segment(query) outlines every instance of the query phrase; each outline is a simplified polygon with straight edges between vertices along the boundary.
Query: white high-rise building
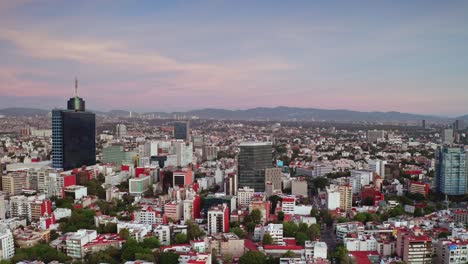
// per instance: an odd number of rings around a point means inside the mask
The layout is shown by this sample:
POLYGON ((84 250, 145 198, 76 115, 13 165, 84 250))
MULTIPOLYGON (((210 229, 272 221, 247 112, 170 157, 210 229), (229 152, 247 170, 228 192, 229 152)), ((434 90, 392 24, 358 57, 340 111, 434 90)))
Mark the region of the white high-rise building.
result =
POLYGON ((368 165, 369 163, 369 169, 377 174, 382 177, 385 177, 385 166, 387 163, 387 161, 377 159, 375 160, 369 160, 368 165))
POLYGON ((121 138, 121 137, 125 137, 127 134, 127 129, 125 125, 123 124, 117 124, 116 127, 116 137, 121 138))
POLYGON ((222 204, 224 205, 212 206, 208 211, 208 230, 209 234, 222 233, 227 233, 229 229, 229 209, 226 204, 222 204))
POLYGON ((350 184, 352 188, 354 194, 355 193, 359 193, 361 189, 361 187, 369 184, 373 179, 373 172, 371 171, 357 170, 353 170, 351 171, 350 184))
POLYGON ((10 229, 5 225, 0 225, 0 238, 1 252, 0 252, 2 260, 6 260, 11 258, 13 257, 15 253, 14 240, 13 235, 10 229))
POLYGON ((330 210, 335 210, 338 208, 340 208, 340 193, 338 190, 338 188, 334 188, 336 187, 332 185, 326 188, 327 198, 327 209, 330 210))
POLYGON ((454 141, 453 133, 453 129, 443 129, 441 137, 443 145, 444 144, 452 144, 454 141))

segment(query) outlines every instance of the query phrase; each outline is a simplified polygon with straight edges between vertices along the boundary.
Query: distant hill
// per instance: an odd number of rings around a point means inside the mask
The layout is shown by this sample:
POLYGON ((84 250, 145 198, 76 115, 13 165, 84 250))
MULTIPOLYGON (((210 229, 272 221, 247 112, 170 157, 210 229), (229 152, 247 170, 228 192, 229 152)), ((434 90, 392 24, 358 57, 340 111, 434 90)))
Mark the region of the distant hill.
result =
POLYGON ((467 120, 468 120, 468 113, 467 115, 461 116, 456 118, 456 119, 467 120))
MULTIPOLYGON (((261 120, 284 121, 292 120, 303 121, 339 121, 343 122, 350 121, 399 121, 403 122, 424 120, 431 121, 453 120, 453 118, 397 112, 364 112, 340 109, 333 110, 312 108, 305 108, 287 107, 279 106, 281 107, 268 108, 262 107, 243 110, 232 110, 208 108, 183 112, 171 112, 173 113, 158 112, 144 113, 147 114, 153 114, 163 116, 184 115, 188 117, 195 116, 204 119, 235 120, 261 120)), ((45 110, 30 108, 6 108, 0 110, 0 115, 11 116, 26 116, 47 115, 50 110, 45 110)), ((98 115, 105 116, 113 116, 128 117, 130 112, 125 110, 112 110, 108 112, 90 110, 98 115)), ((468 115, 457 118, 468 120, 468 115)))
POLYGON ((418 121, 424 119, 433 121, 438 120, 451 119, 446 117, 440 117, 428 115, 424 115, 395 112, 363 112, 339 109, 333 110, 311 108, 307 108, 281 107, 269 108, 255 108, 243 110, 236 110, 214 109, 209 108, 184 112, 171 113, 174 114, 192 116, 197 116, 203 119, 217 119, 240 120, 274 120, 283 121, 287 120, 310 121, 320 121, 324 120, 331 121, 418 121))
POLYGON ((31 108, 3 108, 5 109, 0 109, 0 115, 11 116, 23 116, 27 117, 42 116, 46 116, 51 111, 47 110, 31 108))

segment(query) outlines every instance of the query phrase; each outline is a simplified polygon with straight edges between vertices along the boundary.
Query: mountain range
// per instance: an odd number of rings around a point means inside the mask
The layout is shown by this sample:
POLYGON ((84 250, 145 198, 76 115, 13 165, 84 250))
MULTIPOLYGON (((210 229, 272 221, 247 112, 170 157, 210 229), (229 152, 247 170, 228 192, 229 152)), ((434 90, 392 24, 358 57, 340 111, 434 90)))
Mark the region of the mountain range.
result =
MULTIPOLYGON (((294 120, 301 121, 338 121, 342 122, 349 121, 400 121, 404 122, 417 121, 424 119, 430 121, 440 121, 458 119, 468 120, 468 115, 453 118, 441 116, 414 114, 391 111, 392 112, 366 112, 338 109, 333 110, 327 109, 308 108, 286 107, 281 106, 272 108, 262 107, 243 110, 236 110, 216 109, 210 108, 194 110, 183 112, 156 112, 142 113, 146 115, 152 114, 165 117, 170 117, 176 115, 180 116, 183 115, 187 117, 196 116, 202 119, 237 120, 256 120, 289 121, 294 120)), ((47 110, 30 108, 6 108, 0 110, 0 115, 9 116, 44 116, 51 111, 47 110)), ((117 116, 128 117, 130 112, 125 110, 112 110, 107 112, 99 111, 94 111, 97 115, 108 116, 117 116)))

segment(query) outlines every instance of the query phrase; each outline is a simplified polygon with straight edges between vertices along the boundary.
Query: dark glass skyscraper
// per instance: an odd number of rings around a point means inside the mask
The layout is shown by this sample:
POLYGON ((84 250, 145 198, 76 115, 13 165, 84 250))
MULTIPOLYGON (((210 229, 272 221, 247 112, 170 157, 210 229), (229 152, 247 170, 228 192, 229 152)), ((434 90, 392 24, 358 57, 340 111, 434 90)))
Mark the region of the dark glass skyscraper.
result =
POLYGON ((177 139, 181 139, 187 141, 191 140, 190 139, 190 134, 189 136, 190 131, 190 127, 189 122, 177 122, 175 123, 174 124, 174 138, 177 139))
POLYGON ((88 166, 96 164, 96 141, 95 143, 96 132, 95 113, 85 111, 85 101, 76 94, 77 82, 75 85, 75 96, 68 101, 67 110, 55 109, 52 112, 52 164, 53 168, 60 168, 67 170, 80 167, 84 165, 88 166))
POLYGON ((254 188, 256 192, 261 192, 265 191, 265 169, 273 167, 272 164, 272 144, 268 142, 244 142, 239 145, 240 151, 238 158, 238 187, 241 188, 247 186, 251 188, 254 188))

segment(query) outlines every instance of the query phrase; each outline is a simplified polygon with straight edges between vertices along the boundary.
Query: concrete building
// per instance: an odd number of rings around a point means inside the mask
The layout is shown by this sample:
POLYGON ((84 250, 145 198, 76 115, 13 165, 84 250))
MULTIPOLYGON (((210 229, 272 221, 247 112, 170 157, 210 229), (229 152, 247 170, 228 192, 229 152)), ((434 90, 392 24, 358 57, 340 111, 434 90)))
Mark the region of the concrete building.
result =
POLYGON ((301 178, 294 178, 291 182, 291 194, 294 195, 302 197, 308 197, 308 185, 307 180, 303 177, 299 177, 301 178))
POLYGON ((468 261, 468 242, 463 240, 453 239, 441 239, 436 243, 437 249, 437 263, 442 264, 466 264, 468 261))
POLYGON ((237 174, 233 173, 230 173, 225 177, 224 182, 224 188, 226 195, 238 196, 237 195, 238 184, 237 181, 237 174))
POLYGON ((15 253, 14 239, 11 230, 5 225, 0 225, 0 241, 1 253, 0 251, 1 260, 7 260, 13 257, 15 253))
POLYGON ((447 145, 453 144, 454 140, 454 135, 453 137, 454 132, 453 129, 444 129, 442 130, 441 139, 443 144, 449 144, 447 145))
POLYGON ((174 171, 173 174, 173 187, 178 186, 182 188, 191 184, 192 184, 194 179, 192 170, 189 168, 184 168, 186 169, 174 171))
POLYGON ((325 242, 315 241, 305 241, 305 251, 304 249, 305 254, 305 258, 307 262, 307 263, 311 262, 315 259, 327 259, 327 245, 325 242))
POLYGON ((356 238, 344 238, 343 241, 345 248, 349 251, 377 251, 377 240, 371 235, 360 235, 356 238))
POLYGON ((209 247, 212 251, 214 249, 221 255, 230 255, 234 258, 238 258, 244 255, 246 251, 244 244, 245 240, 240 238, 236 235, 232 233, 225 233, 221 234, 219 233, 211 236, 211 240, 209 240, 209 247))
POLYGON ((2 191, 6 194, 13 195, 17 195, 21 194, 22 190, 28 188, 27 179, 27 172, 25 171, 15 171, 2 176, 2 191))
POLYGON ((67 234, 66 239, 66 254, 71 257, 76 259, 80 259, 84 257, 85 253, 83 249, 83 246, 89 242, 97 238, 97 234, 96 230, 91 230, 81 229, 76 232, 74 232, 67 234))
POLYGON ((127 134, 127 127, 123 124, 117 124, 116 126, 115 135, 117 138, 121 138, 126 136, 127 134))
POLYGON ((137 178, 133 178, 129 179, 129 191, 130 195, 140 196, 144 194, 145 192, 149 190, 149 187, 151 183, 151 177, 149 176, 141 176, 137 178))
POLYGON ((248 207, 255 193, 255 190, 246 186, 245 187, 238 189, 237 193, 238 201, 238 206, 241 207, 248 207))
POLYGON ((10 217, 13 217, 24 218, 30 221, 31 221, 31 205, 30 201, 27 197, 22 195, 17 195, 19 196, 14 196, 10 197, 10 217))
POLYGON ((382 141, 385 140, 385 131, 383 130, 368 130, 367 133, 367 142, 370 143, 377 143, 382 141))
POLYGON ((207 161, 212 161, 216 159, 217 158, 218 148, 219 147, 214 146, 210 146, 204 145, 202 149, 202 160, 207 161))
POLYGON ((275 245, 282 245, 283 243, 283 224, 276 224, 270 223, 262 228, 260 241, 261 240, 262 240, 264 235, 267 234, 269 234, 272 238, 274 246, 275 245))
POLYGON ((282 173, 281 168, 266 168, 265 171, 265 182, 271 182, 273 191, 281 191, 282 189, 282 173))
POLYGON ((208 211, 208 233, 210 234, 221 233, 227 233, 229 230, 229 210, 226 204, 222 204, 224 205, 212 206, 208 211))
POLYGON ((157 225, 153 230, 153 232, 156 238, 160 241, 161 245, 166 246, 170 245, 171 241, 171 236, 170 227, 167 225, 157 225))
POLYGON ((369 163, 369 169, 374 172, 378 174, 380 176, 384 178, 385 176, 385 166, 387 163, 387 161, 376 159, 374 160, 369 160, 368 165, 369 163))
POLYGON ((166 203, 164 206, 164 215, 168 218, 173 219, 171 220, 177 221, 181 219, 182 218, 183 208, 183 203, 178 201, 173 201, 166 203))
POLYGON ((87 196, 87 187, 79 185, 72 185, 64 188, 65 197, 69 197, 75 200, 78 200, 86 196, 87 196))
POLYGON ((338 190, 337 186, 332 185, 327 187, 326 188, 326 199, 327 209, 330 210, 335 210, 338 208, 340 208, 340 193, 338 190))
POLYGON ((352 189, 350 186, 346 185, 345 186, 341 185, 338 188, 339 193, 340 191, 340 209, 344 211, 348 211, 352 209, 353 194, 352 189))
POLYGON ((136 211, 132 213, 132 220, 138 223, 149 224, 154 224, 158 222, 156 211, 155 211, 150 207, 145 207, 140 210, 136 211))
POLYGON ((369 185, 373 178, 373 173, 372 171, 360 170, 352 170, 351 172, 350 183, 353 193, 359 193, 361 190, 362 186, 369 185))

